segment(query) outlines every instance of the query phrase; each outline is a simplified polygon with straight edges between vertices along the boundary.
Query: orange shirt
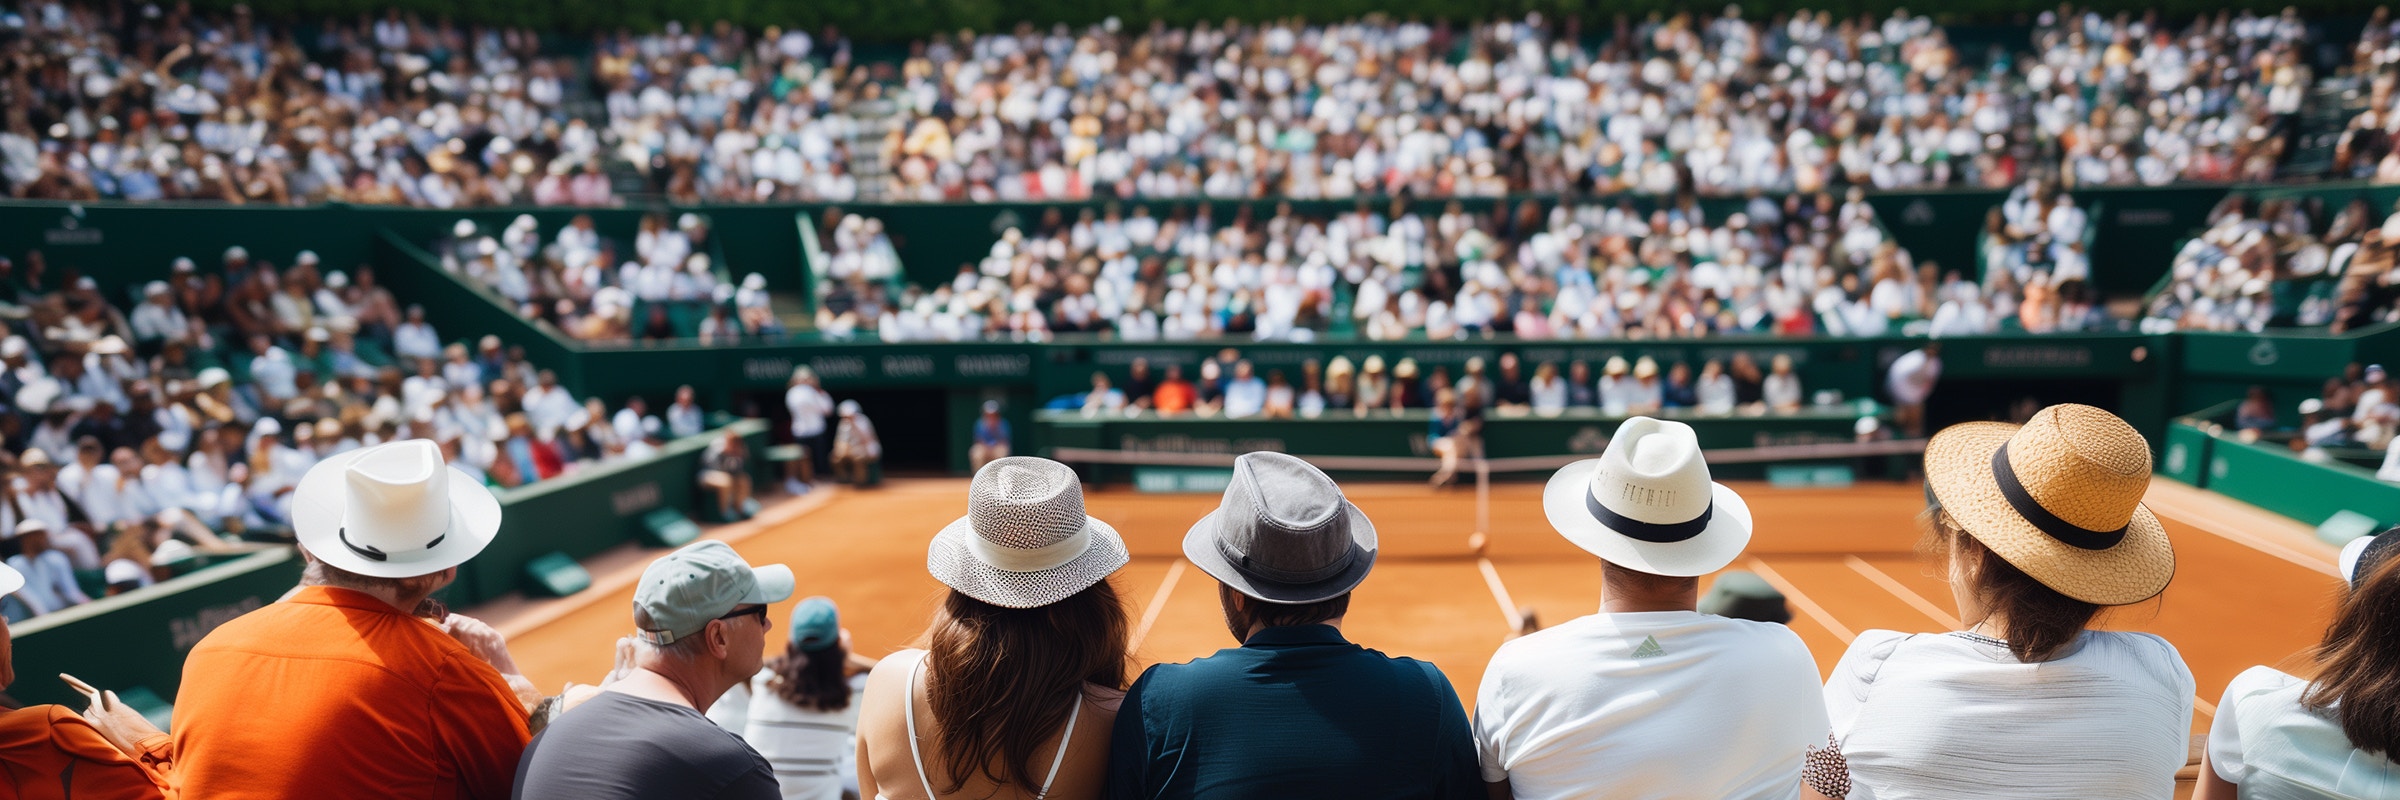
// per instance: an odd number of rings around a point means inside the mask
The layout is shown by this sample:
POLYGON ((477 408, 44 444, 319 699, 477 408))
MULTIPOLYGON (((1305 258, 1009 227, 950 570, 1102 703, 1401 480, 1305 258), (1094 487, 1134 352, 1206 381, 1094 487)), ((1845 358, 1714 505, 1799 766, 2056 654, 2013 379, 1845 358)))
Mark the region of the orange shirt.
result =
POLYGON ((227 622, 196 644, 185 664, 171 734, 142 742, 144 760, 166 762, 180 797, 231 800, 373 796, 393 798, 509 798, 517 763, 529 739, 525 710, 500 675, 441 630, 362 592, 312 585, 279 602, 227 622))
POLYGON ((120 752, 74 711, 59 705, 41 705, 0 713, 0 796, 28 800, 159 800, 164 794, 141 764, 120 752))
POLYGON ((1192 408, 1196 395, 1195 387, 1190 382, 1182 380, 1173 380, 1160 383, 1153 394, 1153 409, 1160 413, 1176 413, 1192 408))

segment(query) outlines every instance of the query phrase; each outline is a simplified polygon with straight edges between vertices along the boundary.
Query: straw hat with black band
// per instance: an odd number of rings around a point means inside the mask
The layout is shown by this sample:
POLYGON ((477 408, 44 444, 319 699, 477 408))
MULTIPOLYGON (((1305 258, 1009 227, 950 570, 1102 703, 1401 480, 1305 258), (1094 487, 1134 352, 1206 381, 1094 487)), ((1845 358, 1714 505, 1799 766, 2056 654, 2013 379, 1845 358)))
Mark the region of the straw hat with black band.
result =
POLYGON ((2140 503, 2152 473, 2149 444, 2131 426, 2106 410, 2075 403, 2044 408, 2022 426, 1991 422, 1964 423, 1943 430, 1929 441, 1925 455, 1928 494, 1967 534, 2040 583, 2071 598, 2099 605, 2123 605, 2142 602, 2164 591, 2175 571, 2175 555, 2159 519, 2140 503))

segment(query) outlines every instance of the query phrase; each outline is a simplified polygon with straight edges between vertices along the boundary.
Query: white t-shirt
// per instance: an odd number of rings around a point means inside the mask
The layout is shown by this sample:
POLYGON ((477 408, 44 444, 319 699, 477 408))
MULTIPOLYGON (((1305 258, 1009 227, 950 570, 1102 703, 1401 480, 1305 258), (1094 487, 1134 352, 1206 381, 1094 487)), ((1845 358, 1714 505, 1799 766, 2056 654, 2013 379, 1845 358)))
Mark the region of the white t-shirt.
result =
POLYGON ((2208 741, 2208 759, 2219 778, 2238 784, 2243 800, 2378 800, 2400 796, 2400 766, 2387 756, 2357 751, 2343 731, 2338 718, 2304 708, 2299 702, 2309 683, 2267 666, 2249 668, 2230 683, 2217 710, 2208 741))
POLYGON ((1894 403, 1905 405, 1922 405, 1930 395, 1941 373, 1942 363, 1938 358, 1930 357, 1922 348, 1903 354, 1892 363, 1887 379, 1887 388, 1894 403))
POLYGON ((1848 800, 1899 800, 2109 798, 2120 800, 2170 800, 2174 795, 2174 773, 2187 763, 2195 680, 2175 648, 2160 637, 2143 632, 2085 631, 2066 656, 2039 664, 2020 663, 2002 642, 1968 633, 1914 635, 1876 629, 1859 635, 1825 684, 1824 696, 1834 735, 1854 782, 1848 800))
POLYGON ((797 383, 787 390, 786 403, 792 417, 790 428, 795 437, 803 440, 812 438, 826 431, 826 417, 833 412, 835 407, 829 396, 819 388, 797 383))
POLYGON ((1683 611, 1593 614, 1505 643, 1494 655, 1479 690, 1473 726, 1485 781, 1509 780, 1515 798, 1575 798, 1601 794, 1613 798, 1796 798, 1806 748, 1823 745, 1828 727, 1812 656, 1799 638, 1784 626, 1683 611))
POLYGON ((767 686, 774 674, 764 668, 749 681, 731 688, 712 705, 707 716, 721 727, 736 732, 772 766, 785 800, 839 800, 845 790, 856 791, 855 732, 860 698, 868 676, 864 672, 850 678, 851 702, 845 709, 830 712, 799 708, 778 696, 767 686))

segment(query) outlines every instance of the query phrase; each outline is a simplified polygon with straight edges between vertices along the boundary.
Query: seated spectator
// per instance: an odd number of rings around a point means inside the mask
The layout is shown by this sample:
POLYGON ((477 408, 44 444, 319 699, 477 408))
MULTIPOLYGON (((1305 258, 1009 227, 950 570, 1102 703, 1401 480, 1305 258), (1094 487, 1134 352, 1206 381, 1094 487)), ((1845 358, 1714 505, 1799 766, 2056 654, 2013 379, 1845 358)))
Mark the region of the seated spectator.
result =
POLYGON ((705 415, 697 404, 693 387, 685 385, 676 389, 675 398, 665 413, 670 434, 676 438, 681 438, 700 435, 706 428, 705 415))
POLYGON ((1165 374, 1150 398, 1150 408, 1162 415, 1174 415, 1193 410, 1197 399, 1197 391, 1194 385, 1184 378, 1181 366, 1177 364, 1169 364, 1165 369, 1165 374))
POLYGON ((1111 379, 1103 372, 1095 371, 1091 379, 1091 389, 1084 396, 1080 409, 1085 417, 1121 414, 1128 406, 1125 393, 1112 387, 1111 379))
MULTIPOLYGON (((32 798, 89 796, 146 800, 165 797, 157 778, 138 761, 115 747, 95 725, 70 709, 56 705, 36 705, 0 713, 0 762, 8 765, 5 785, 15 796, 32 798)), ((13 680, 12 652, 5 618, 0 618, 0 690, 13 680)), ((7 566, 0 566, 0 597, 8 597, 26 585, 26 578, 7 566)), ((107 715, 122 705, 111 691, 92 697, 91 714, 107 715)))
POLYGON ((922 650, 904 650, 882 659, 868 680, 859 717, 856 755, 860 796, 993 796, 1005 793, 1069 800, 1103 797, 1110 738, 1126 673, 1129 624, 1109 575, 1126 565, 1128 552, 1115 530, 1085 513, 1079 479, 1070 467, 1044 458, 1013 457, 990 462, 969 487, 969 513, 935 535, 928 564, 933 576, 949 589, 922 650))
POLYGON ((1804 772, 1809 787, 1826 797, 1845 797, 1860 783, 1871 796, 1954 796, 2001 784, 2026 797, 2170 798, 2187 755, 2194 679, 2173 646, 2155 635, 2087 629, 2103 608, 2142 602, 2165 589, 2175 563, 2166 531, 2140 502, 2150 479, 2148 443, 2130 426, 2102 409, 2063 404, 2042 409, 2024 426, 1972 422, 1939 432, 1928 446, 1929 546, 1944 557, 1957 590, 1965 631, 1925 637, 1875 630, 1858 637, 1824 686, 1833 728, 1828 748, 1812 755, 1804 772), (2062 748, 2058 732, 2072 730, 2077 744, 2062 748))
POLYGON ((1472 731, 1448 680, 1432 664, 1380 654, 1347 641, 1340 632, 1354 590, 1373 566, 1378 541, 1372 524, 1324 473, 1298 458, 1270 451, 1241 455, 1219 509, 1205 517, 1186 538, 1184 552, 1199 569, 1217 580, 1226 625, 1243 644, 1185 664, 1154 664, 1124 693, 1108 753, 1108 796, 1193 799, 1230 786, 1274 786, 1288 796, 1473 797, 1479 792, 1472 731), (1307 741, 1347 742, 1340 748, 1293 747, 1307 741), (1307 697, 1311 713, 1291 714, 1295 697, 1307 697))
POLYGON ((832 465, 836 477, 854 486, 866 486, 882 454, 882 447, 872 424, 861 411, 857 401, 844 399, 839 406, 839 421, 834 437, 832 465))
POLYGON ((1562 413, 1568 406, 1571 392, 1565 380, 1560 377, 1556 363, 1546 361, 1538 366, 1527 390, 1530 408, 1533 413, 1543 416, 1555 416, 1562 413))
POLYGON ((2194 798, 2198 800, 2232 800, 2244 796, 2380 797, 2400 792, 2400 765, 2393 760, 2400 746, 2388 721, 2400 717, 2400 697, 2390 693, 2399 659, 2400 633, 2393 630, 2400 586, 2400 537, 2388 532, 2351 541, 2340 554, 2339 565, 2348 590, 2322 644, 2314 651, 2318 666, 2314 679, 2304 680, 2268 666, 2251 667, 2229 684, 2214 716, 2194 798))
POLYGON ((63 610, 92 601, 80 587, 75 576, 75 568, 64 553, 51 547, 49 525, 38 519, 28 519, 17 523, 10 543, 17 552, 6 560, 7 566, 23 577, 23 585, 11 596, 24 607, 22 619, 63 610))
POLYGON ((719 519, 731 522, 748 519, 755 514, 747 447, 741 435, 730 428, 702 452, 697 481, 714 497, 719 519))
POLYGON ((1779 354, 1772 360, 1772 371, 1762 382, 1762 401, 1771 412, 1782 414, 1798 412, 1804 401, 1804 393, 1798 376, 1794 370, 1793 361, 1789 355, 1779 354))
POLYGON ((986 463, 1009 456, 1013 442, 1009 424, 1001 415, 1001 404, 997 401, 985 401, 973 429, 968 457, 971 470, 979 472, 986 463))
POLYGON ((1271 370, 1268 376, 1263 395, 1261 415, 1267 419, 1292 419, 1296 414, 1297 394, 1283 374, 1281 370, 1271 370))
POLYGON ((678 550, 647 567, 634 595, 635 652, 631 671, 554 720, 525 747, 517 765, 514 796, 526 800, 563 800, 613 793, 639 797, 678 796, 706 786, 717 797, 765 798, 780 796, 777 776, 767 760, 742 738, 713 724, 704 714, 727 690, 748 680, 760 670, 770 605, 786 600, 793 592, 793 576, 786 565, 751 566, 722 541, 703 541, 678 550))
POLYGON ((1602 560, 1601 611, 1503 643, 1484 674, 1475 713, 1476 740, 1490 794, 1532 798, 1579 796, 1604 783, 1630 796, 1791 797, 1807 749, 1818 744, 1828 727, 1814 660, 1798 636, 1783 626, 1703 614, 1696 610, 1700 576, 1717 572, 1741 557, 1752 531, 1745 504, 1731 489, 1712 483, 1694 430, 1684 423, 1636 417, 1620 425, 1601 458, 1571 464, 1552 476, 1543 510, 1561 536, 1602 560), (1635 497, 1673 498, 1672 502, 1632 502, 1635 497))
POLYGON ((1223 415, 1230 420, 1257 416, 1264 412, 1269 390, 1267 384, 1257 376, 1251 363, 1246 359, 1237 362, 1233 367, 1232 375, 1225 381, 1223 389, 1223 415))
POLYGON ((769 659, 751 679, 730 689, 709 709, 708 718, 729 731, 736 731, 771 764, 784 798, 837 798, 857 792, 856 755, 857 700, 876 661, 854 654, 833 602, 822 596, 804 599, 792 613, 787 645, 781 654, 769 659))

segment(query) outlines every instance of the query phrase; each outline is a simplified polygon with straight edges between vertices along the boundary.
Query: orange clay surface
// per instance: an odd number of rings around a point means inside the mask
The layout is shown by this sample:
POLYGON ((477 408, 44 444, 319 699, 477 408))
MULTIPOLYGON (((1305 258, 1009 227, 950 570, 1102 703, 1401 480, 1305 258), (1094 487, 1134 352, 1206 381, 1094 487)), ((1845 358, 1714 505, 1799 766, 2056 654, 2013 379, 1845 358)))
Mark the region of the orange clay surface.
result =
MULTIPOLYGON (((1345 490, 1377 525, 1383 548, 1374 572, 1357 591, 1345 630, 1353 640, 1385 652, 1429 660, 1442 667, 1471 706, 1486 660, 1512 630, 1499 593, 1547 626, 1597 609, 1600 564, 1547 529, 1535 484, 1493 486, 1486 559, 1478 559, 1467 543, 1477 524, 1472 490, 1430 491, 1421 485, 1355 484, 1345 490)), ((2178 574, 2162 598, 2105 615, 2106 627, 2157 632, 2178 647, 2199 681, 2194 733, 2203 733, 2225 684, 2241 670, 2262 663, 2304 670, 2303 652, 2322 632, 2337 599, 2331 550, 2293 532, 2294 524, 2208 494, 2161 482, 2149 497, 2168 525, 2178 556, 2178 574)), ((1830 670, 1857 632, 1877 628, 1911 631, 1950 631, 1956 610, 1948 588, 1914 552, 1921 492, 1915 485, 1884 483, 1841 489, 1781 489, 1738 483, 1757 520, 1757 532, 1739 568, 1761 573, 1792 595, 1793 628, 1811 648, 1821 670, 1830 670)), ((966 510, 964 480, 900 480, 878 489, 807 499, 808 511, 765 526, 735 543, 752 563, 782 562, 795 569, 800 594, 836 599, 859 652, 877 657, 917 641, 944 589, 923 569, 927 539, 966 510)), ((1215 505, 1214 496, 1140 494, 1116 488, 1089 494, 1089 510, 1126 536, 1133 561, 1113 578, 1135 628, 1134 655, 1142 663, 1187 661, 1233 643, 1220 620, 1215 582, 1181 559, 1180 541, 1190 525, 1215 505)), ((516 625, 501 625, 524 672, 549 693, 569 681, 596 682, 612 662, 612 642, 630 629, 630 583, 603 579, 600 586, 516 625)), ((774 608, 770 650, 781 647, 791 603, 774 608)))

